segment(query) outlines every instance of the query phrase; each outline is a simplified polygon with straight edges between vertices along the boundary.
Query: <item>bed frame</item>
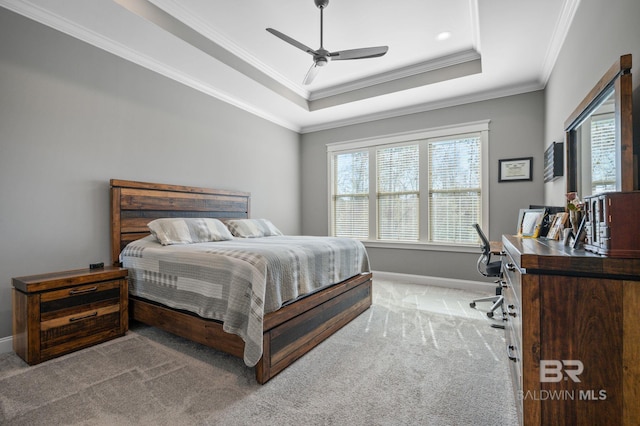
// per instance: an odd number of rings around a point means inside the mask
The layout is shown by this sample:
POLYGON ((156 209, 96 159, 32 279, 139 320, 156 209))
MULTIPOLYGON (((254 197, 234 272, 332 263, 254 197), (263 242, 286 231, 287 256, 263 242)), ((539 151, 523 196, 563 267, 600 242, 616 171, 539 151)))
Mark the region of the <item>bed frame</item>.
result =
MULTIPOLYGON (((255 368, 257 382, 263 384, 366 310, 372 303, 371 273, 360 274, 288 304, 277 311, 264 315, 263 355, 255 368)), ((146 224, 154 219, 162 217, 208 217, 221 219, 248 218, 250 210, 250 194, 246 192, 220 190, 186 186, 159 184, 111 179, 111 235, 112 261, 114 265, 119 265, 119 254, 126 244, 150 234, 146 224)), ((243 357, 244 343, 240 337, 223 331, 222 322, 203 318, 191 313, 176 310, 138 297, 129 296, 129 315, 133 319, 241 358, 243 357)))

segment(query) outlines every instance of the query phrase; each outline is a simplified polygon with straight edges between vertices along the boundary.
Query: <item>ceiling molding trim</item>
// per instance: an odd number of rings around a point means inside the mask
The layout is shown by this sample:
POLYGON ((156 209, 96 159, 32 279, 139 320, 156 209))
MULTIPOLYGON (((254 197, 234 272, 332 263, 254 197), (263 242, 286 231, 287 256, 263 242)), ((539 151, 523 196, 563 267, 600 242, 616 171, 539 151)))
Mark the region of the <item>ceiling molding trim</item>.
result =
POLYGON ((559 17, 555 27, 545 56, 541 73, 541 81, 545 86, 549 79, 566 38, 581 0, 565 0, 559 17))
POLYGON ((436 69, 426 72, 374 85, 364 89, 350 91, 339 95, 318 99, 309 103, 309 110, 316 111, 349 103, 377 97, 412 89, 451 80, 478 74, 482 72, 481 59, 471 61, 436 69))
POLYGON ((310 91, 302 87, 259 60, 252 54, 222 33, 218 31, 201 18, 192 13, 181 4, 174 0, 148 0, 148 1, 199 33, 249 64, 261 72, 280 82, 284 86, 306 99, 309 99, 310 91))
POLYGON ((240 73, 305 110, 309 107, 307 99, 292 91, 275 79, 257 69, 228 50, 166 11, 147 0, 112 0, 133 14, 150 22, 162 30, 190 45, 203 53, 240 73))
POLYGON ((481 52, 481 41, 480 32, 479 13, 479 9, 478 0, 469 0, 469 4, 471 17, 471 28, 473 48, 478 52, 481 52))
POLYGON ((365 115, 345 120, 340 120, 317 125, 305 126, 300 130, 301 134, 309 133, 375 121, 419 113, 467 104, 527 93, 545 89, 538 81, 534 83, 499 89, 432 102, 422 104, 414 106, 365 115))
POLYGON ((379 135, 351 140, 326 143, 327 152, 331 152, 347 150, 358 149, 365 147, 383 145, 406 141, 408 136, 415 140, 419 139, 438 138, 444 136, 451 135, 452 129, 455 129, 457 134, 486 131, 489 130, 490 119, 486 119, 477 121, 464 123, 458 123, 434 127, 418 130, 409 130, 401 132, 379 135))
MULTIPOLYGON (((244 49, 196 15, 191 12, 178 2, 174 0, 147 0, 182 22, 196 31, 262 72, 277 80, 282 84, 305 98, 310 102, 316 100, 337 95, 412 76, 463 63, 480 59, 480 55, 475 49, 471 49, 398 69, 385 73, 378 74, 350 82, 345 84, 317 90, 312 92, 303 88, 257 59, 250 53, 244 49)), ((472 9, 472 21, 478 29, 477 0, 470 0, 471 6, 476 8, 475 15, 472 9)), ((474 35, 474 43, 479 41, 479 33, 474 35)))
POLYGON ((137 51, 103 36, 27 1, 11 0, 0 0, 0 6, 82 41, 150 70, 206 94, 239 108, 264 119, 296 132, 300 132, 300 127, 239 100, 192 77, 163 63, 157 61, 137 51))
POLYGON ((390 82, 404 78, 413 76, 456 65, 481 59, 480 54, 473 49, 468 50, 426 61, 387 72, 352 81, 352 82, 317 90, 312 92, 309 97, 310 102, 321 99, 343 94, 349 92, 367 88, 373 86, 390 82))

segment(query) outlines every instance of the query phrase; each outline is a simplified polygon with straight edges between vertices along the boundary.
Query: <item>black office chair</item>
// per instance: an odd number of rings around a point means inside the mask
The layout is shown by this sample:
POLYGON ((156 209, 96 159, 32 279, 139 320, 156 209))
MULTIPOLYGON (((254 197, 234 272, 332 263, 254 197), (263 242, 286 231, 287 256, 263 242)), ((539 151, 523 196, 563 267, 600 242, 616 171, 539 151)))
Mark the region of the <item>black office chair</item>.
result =
MULTIPOLYGON (((495 261, 491 262, 491 256, 490 243, 478 224, 477 223, 472 226, 474 226, 480 238, 482 243, 481 247, 482 253, 478 259, 477 264, 477 268, 479 273, 484 276, 501 278, 502 274, 501 269, 501 261, 495 261)), ((492 302, 492 306, 487 313, 488 318, 493 318, 494 313, 497 309, 502 307, 504 300, 502 293, 502 288, 500 284, 496 288, 496 295, 494 296, 477 299, 473 300, 470 304, 471 308, 476 308, 476 303, 481 302, 492 302)), ((498 279, 497 283, 501 283, 498 279)))

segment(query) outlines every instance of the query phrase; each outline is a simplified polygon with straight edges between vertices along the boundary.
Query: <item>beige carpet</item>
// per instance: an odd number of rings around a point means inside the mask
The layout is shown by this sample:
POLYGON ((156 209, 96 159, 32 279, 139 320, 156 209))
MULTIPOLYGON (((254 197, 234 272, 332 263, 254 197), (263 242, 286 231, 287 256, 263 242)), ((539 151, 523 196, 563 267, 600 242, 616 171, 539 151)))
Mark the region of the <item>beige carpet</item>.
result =
POLYGON ((146 326, 134 325, 127 336, 29 368, 14 354, 0 354, 0 424, 15 425, 134 425, 411 425, 512 425, 517 423, 514 401, 510 386, 503 331, 492 328, 483 312, 470 309, 467 302, 479 295, 457 290, 376 281, 374 285, 374 306, 264 386, 256 384, 253 372, 239 360, 146 326))

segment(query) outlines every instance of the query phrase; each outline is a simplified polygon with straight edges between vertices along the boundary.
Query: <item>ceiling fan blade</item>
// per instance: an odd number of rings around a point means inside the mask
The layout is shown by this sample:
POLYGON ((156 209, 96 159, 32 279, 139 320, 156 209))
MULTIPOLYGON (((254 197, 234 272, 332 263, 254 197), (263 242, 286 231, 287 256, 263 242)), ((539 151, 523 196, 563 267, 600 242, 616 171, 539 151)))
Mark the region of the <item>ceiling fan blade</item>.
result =
POLYGON ((318 53, 313 49, 282 33, 274 29, 270 28, 266 28, 266 30, 277 37, 294 46, 301 50, 313 55, 318 53))
POLYGON ((314 63, 309 69, 303 81, 303 84, 306 85, 311 84, 317 75, 320 69, 320 68, 316 62, 314 62, 314 63))
POLYGON ((385 55, 388 50, 388 46, 378 46, 376 47, 363 48, 331 52, 328 56, 333 60, 345 60, 358 59, 379 57, 385 55))

